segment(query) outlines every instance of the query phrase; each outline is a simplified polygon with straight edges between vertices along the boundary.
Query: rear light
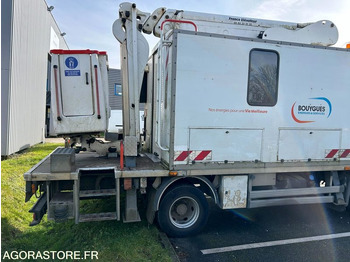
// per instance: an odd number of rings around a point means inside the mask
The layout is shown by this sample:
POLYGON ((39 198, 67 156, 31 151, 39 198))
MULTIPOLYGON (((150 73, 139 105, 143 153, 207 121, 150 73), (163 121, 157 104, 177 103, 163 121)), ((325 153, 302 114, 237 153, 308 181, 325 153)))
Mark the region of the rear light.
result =
POLYGON ((177 176, 178 174, 178 172, 176 171, 170 171, 169 174, 171 176, 177 176))

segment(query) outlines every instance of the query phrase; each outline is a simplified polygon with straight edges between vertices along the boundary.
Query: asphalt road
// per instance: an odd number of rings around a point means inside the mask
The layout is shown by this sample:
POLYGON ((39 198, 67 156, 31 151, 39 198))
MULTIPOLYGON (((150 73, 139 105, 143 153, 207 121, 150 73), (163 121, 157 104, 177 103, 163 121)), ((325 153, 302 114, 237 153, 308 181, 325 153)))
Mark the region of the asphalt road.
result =
POLYGON ((340 212, 318 205, 274 207, 235 211, 224 211, 211 204, 211 214, 207 225, 203 232, 197 236, 186 238, 169 238, 180 260, 188 262, 193 261, 231 261, 267 261, 271 262, 275 261, 282 262, 296 261, 319 262, 323 261, 350 262, 350 211, 340 212))

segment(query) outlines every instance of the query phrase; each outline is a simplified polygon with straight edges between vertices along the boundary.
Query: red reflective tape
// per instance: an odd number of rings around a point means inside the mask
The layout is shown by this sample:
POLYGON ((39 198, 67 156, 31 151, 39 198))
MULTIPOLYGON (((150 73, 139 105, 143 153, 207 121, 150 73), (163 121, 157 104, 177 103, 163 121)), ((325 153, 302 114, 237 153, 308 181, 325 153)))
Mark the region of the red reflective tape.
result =
POLYGON ((124 169, 124 149, 123 140, 121 140, 120 143, 120 170, 123 171, 124 169))
POLYGON ((194 160, 203 160, 212 152, 209 150, 204 150, 203 152, 202 150, 194 160))
POLYGON ((92 50, 88 49, 84 50, 69 50, 57 49, 54 49, 50 50, 50 53, 55 54, 73 54, 71 55, 78 54, 92 54, 107 55, 107 52, 105 51, 92 50))
POLYGON ((340 158, 346 158, 350 153, 350 149, 348 149, 344 150, 344 151, 340 156, 340 158))
POLYGON ((165 65, 166 69, 167 68, 169 60, 169 50, 168 48, 167 55, 165 65))
POLYGON ((98 119, 101 119, 100 104, 99 91, 98 80, 97 65, 94 66, 95 71, 95 75, 96 87, 96 94, 97 106, 97 110, 98 116, 97 114, 98 119))
POLYGON ((325 158, 332 158, 337 154, 339 150, 338 149, 334 149, 330 151, 325 158))
POLYGON ((168 69, 169 55, 169 51, 168 49, 165 65, 166 75, 165 84, 167 84, 168 80, 168 69))
POLYGON ((177 161, 182 161, 186 160, 186 158, 193 152, 191 151, 184 151, 174 160, 177 161))
POLYGON ((61 117, 59 101, 59 96, 58 92, 59 92, 58 82, 57 69, 57 65, 54 65, 54 72, 55 88, 56 101, 57 117, 58 121, 61 121, 61 117))

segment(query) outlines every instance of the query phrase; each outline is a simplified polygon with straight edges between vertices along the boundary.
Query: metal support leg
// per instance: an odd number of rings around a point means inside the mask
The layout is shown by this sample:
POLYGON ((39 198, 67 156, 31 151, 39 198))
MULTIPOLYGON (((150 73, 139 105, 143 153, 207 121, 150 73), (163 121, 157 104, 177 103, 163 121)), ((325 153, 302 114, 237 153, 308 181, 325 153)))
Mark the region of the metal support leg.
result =
POLYGON ((120 178, 116 178, 116 211, 117 221, 120 221, 120 178))
POLYGON ((131 190, 127 190, 126 193, 125 212, 123 220, 124 223, 132 222, 136 222, 141 221, 137 207, 137 193, 136 189, 129 189, 131 190))
MULTIPOLYGON (((336 192, 335 199, 335 204, 339 205, 343 205, 347 204, 345 202, 343 193, 339 193, 341 192, 337 193, 336 192)), ((337 171, 333 171, 331 172, 333 179, 333 185, 336 186, 340 186, 340 182, 339 178, 338 173, 337 171)))
POLYGON ((248 178, 248 189, 247 204, 247 208, 251 207, 250 206, 251 199, 250 194, 252 191, 252 186, 253 188, 252 184, 254 176, 255 175, 249 175, 248 178))
POLYGON ((51 195, 50 186, 50 182, 47 182, 46 185, 47 202, 47 207, 48 221, 50 218, 50 207, 49 203, 50 205, 51 195))
POLYGON ((80 205, 79 194, 79 183, 80 175, 78 175, 78 179, 76 180, 74 180, 73 194, 74 210, 75 223, 78 224, 79 222, 79 209, 80 205))
POLYGON ((345 200, 346 204, 346 206, 349 206, 350 196, 350 177, 348 174, 347 178, 347 182, 346 189, 344 195, 345 200))

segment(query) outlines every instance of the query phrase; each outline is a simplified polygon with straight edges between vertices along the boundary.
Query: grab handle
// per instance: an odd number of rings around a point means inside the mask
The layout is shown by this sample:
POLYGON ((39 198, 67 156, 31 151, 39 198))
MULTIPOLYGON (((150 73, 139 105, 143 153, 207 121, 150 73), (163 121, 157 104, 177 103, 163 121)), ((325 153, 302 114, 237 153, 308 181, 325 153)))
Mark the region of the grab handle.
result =
POLYGON ((194 22, 185 20, 168 19, 167 19, 163 21, 161 25, 161 30, 163 30, 163 25, 168 22, 177 23, 184 23, 193 25, 196 32, 198 31, 197 28, 196 24, 194 22))

